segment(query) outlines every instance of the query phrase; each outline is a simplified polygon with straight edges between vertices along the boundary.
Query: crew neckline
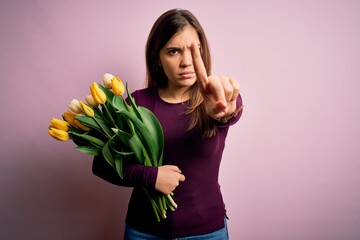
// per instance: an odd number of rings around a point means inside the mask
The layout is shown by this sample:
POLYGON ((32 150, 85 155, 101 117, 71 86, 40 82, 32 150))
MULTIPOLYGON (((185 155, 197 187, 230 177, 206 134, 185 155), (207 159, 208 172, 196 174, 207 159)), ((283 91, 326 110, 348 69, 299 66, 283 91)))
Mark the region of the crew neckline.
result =
POLYGON ((183 102, 179 102, 175 103, 169 102, 163 99, 160 95, 157 89, 156 92, 155 90, 157 96, 160 100, 162 102, 168 105, 183 105, 187 103, 187 101, 188 103, 190 99, 182 101, 183 102))

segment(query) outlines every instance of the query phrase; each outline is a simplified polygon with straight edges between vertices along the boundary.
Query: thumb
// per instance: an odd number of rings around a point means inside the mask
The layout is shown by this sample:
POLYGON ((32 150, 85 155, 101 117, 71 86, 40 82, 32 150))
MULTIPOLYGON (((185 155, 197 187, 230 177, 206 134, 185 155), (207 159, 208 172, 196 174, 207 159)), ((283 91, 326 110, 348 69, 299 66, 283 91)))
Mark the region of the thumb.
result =
POLYGON ((183 182, 184 180, 185 182, 185 175, 181 174, 180 173, 179 181, 183 182))

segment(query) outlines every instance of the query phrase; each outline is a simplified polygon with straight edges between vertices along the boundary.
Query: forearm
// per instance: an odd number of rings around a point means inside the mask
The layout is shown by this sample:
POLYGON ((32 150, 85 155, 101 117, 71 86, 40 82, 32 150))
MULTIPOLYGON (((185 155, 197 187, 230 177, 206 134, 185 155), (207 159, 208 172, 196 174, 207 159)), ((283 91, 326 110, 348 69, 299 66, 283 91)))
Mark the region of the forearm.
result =
POLYGON ((123 162, 123 179, 120 177, 113 167, 111 167, 102 157, 98 156, 94 158, 92 168, 93 174, 106 181, 113 184, 121 186, 130 187, 138 187, 155 188, 155 184, 158 170, 156 167, 151 167, 145 166, 141 164, 131 163, 125 160, 123 162))

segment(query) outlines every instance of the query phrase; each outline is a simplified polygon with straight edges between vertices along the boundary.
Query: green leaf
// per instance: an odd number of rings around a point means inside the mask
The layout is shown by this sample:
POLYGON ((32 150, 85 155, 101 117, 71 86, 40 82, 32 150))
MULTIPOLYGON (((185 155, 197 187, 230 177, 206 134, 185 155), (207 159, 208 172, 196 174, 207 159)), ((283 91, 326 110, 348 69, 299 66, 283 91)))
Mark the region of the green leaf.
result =
POLYGON ((78 146, 93 146, 92 144, 85 140, 81 138, 70 133, 69 134, 69 135, 72 141, 78 146))
POLYGON ((85 116, 83 115, 79 115, 74 118, 84 125, 91 128, 96 128, 94 129, 100 130, 100 127, 99 126, 92 117, 85 116))
POLYGON ((157 161, 152 161, 152 160, 149 155, 147 151, 143 150, 144 157, 143 164, 146 166, 158 166, 156 165, 157 161))
POLYGON ((116 147, 111 147, 112 150, 116 153, 123 156, 127 156, 134 155, 134 152, 130 152, 120 151, 115 148, 116 147))
POLYGON ((101 118, 95 117, 82 116, 76 116, 75 119, 79 120, 82 124, 91 128, 93 128, 99 131, 100 132, 104 133, 104 135, 111 136, 112 134, 112 132, 105 121, 101 118))
POLYGON ((108 141, 104 146, 102 149, 102 154, 105 160, 113 167, 115 166, 115 161, 110 151, 109 144, 110 141, 108 141))
MULTIPOLYGON (((126 118, 132 122, 134 127, 135 131, 138 134, 133 134, 133 136, 139 136, 139 140, 136 140, 140 142, 141 142, 144 147, 144 152, 145 150, 148 154, 153 163, 154 163, 158 162, 157 155, 158 150, 156 149, 156 145, 153 138, 152 137, 149 132, 149 131, 145 125, 140 119, 136 117, 134 113, 126 111, 121 111, 121 115, 122 113, 126 118)), ((156 166, 158 165, 154 165, 152 166, 156 166)))
MULTIPOLYGON (((117 138, 113 138, 111 139, 111 143, 109 144, 112 150, 116 153, 122 156, 127 156, 132 155, 135 153, 131 151, 124 151, 123 146, 126 147, 131 148, 127 145, 129 144, 129 139, 131 138, 131 134, 130 136, 127 136, 126 139, 120 139, 121 143, 116 142, 117 138)), ((115 130, 114 128, 114 132, 118 132, 115 130)), ((121 131, 120 129, 119 131, 121 131)))
POLYGON ((139 163, 143 164, 145 160, 144 153, 144 147, 142 142, 138 135, 135 132, 133 135, 125 132, 118 129, 113 129, 115 128, 111 129, 115 132, 123 144, 130 147, 139 163))
POLYGON ((118 113, 116 119, 116 123, 118 127, 118 128, 126 132, 132 132, 131 128, 131 124, 123 115, 119 114, 118 113))
MULTIPOLYGON (((119 112, 122 110, 129 110, 130 108, 126 102, 122 97, 123 96, 114 96, 112 103, 113 108, 115 112, 119 112)), ((126 131, 129 130, 128 122, 126 118, 119 114, 118 113, 115 117, 115 119, 117 126, 121 129, 126 131)))
POLYGON ((159 121, 153 113, 148 109, 144 107, 139 106, 138 109, 141 116, 142 116, 143 122, 147 128, 154 141, 156 146, 154 150, 156 151, 157 160, 158 160, 157 166, 161 166, 162 164, 162 159, 164 143, 164 137, 162 127, 159 121))
POLYGON ((122 163, 122 157, 120 155, 116 155, 115 158, 115 167, 117 172, 119 176, 123 179, 122 163))
POLYGON ((102 119, 103 115, 102 111, 100 109, 98 105, 97 107, 95 107, 93 108, 95 116, 95 117, 99 119, 99 118, 102 119))
POLYGON ((126 102, 121 96, 114 96, 112 102, 112 106, 113 104, 114 109, 119 111, 125 109, 129 110, 129 106, 126 102))
POLYGON ((86 154, 94 156, 99 156, 97 155, 101 154, 101 149, 96 147, 90 146, 79 146, 75 148, 77 150, 86 154))
POLYGON ((132 135, 131 134, 121 130, 122 129, 115 128, 111 128, 112 131, 120 138, 121 142, 125 143, 123 144, 128 144, 128 142, 132 135))
POLYGON ((134 99, 130 93, 128 88, 128 84, 126 82, 126 91, 128 96, 129 102, 130 100, 130 105, 134 111, 136 115, 140 120, 141 121, 142 121, 141 116, 138 111, 137 106, 134 99))
POLYGON ((97 147, 104 147, 105 143, 104 141, 98 138, 88 135, 84 134, 79 134, 74 132, 70 133, 72 134, 82 139, 82 140, 86 140, 87 141, 93 145, 97 147))

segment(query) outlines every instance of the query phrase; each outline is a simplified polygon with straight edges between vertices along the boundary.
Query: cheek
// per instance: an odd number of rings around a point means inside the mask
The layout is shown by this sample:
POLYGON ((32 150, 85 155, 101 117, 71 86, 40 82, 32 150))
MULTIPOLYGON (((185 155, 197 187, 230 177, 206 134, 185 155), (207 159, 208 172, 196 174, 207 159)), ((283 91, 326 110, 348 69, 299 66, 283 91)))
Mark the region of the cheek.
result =
POLYGON ((164 72, 168 80, 169 79, 173 79, 174 74, 172 70, 168 68, 164 67, 163 68, 164 72))
POLYGON ((162 65, 163 68, 165 73, 167 74, 165 75, 173 75, 176 71, 176 65, 172 62, 164 61, 162 65))

